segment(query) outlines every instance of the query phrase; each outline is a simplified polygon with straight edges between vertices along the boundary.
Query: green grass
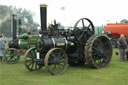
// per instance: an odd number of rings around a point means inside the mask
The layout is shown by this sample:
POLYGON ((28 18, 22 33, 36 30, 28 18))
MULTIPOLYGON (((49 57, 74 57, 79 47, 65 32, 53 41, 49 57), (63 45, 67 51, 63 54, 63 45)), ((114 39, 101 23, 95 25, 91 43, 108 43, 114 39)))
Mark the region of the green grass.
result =
MULTIPOLYGON (((68 66, 67 70, 62 74, 60 75, 55 76, 51 75, 47 72, 46 73, 45 68, 42 69, 38 71, 33 72, 29 72, 25 67, 23 63, 23 57, 18 64, 7 64, 4 62, 0 63, 0 85, 127 85, 128 83, 128 62, 126 61, 122 62, 119 60, 119 56, 113 56, 111 63, 106 67, 101 69, 92 69, 87 66, 87 65, 79 67, 74 67, 68 66)), ((119 49, 114 49, 114 55, 116 50, 117 52, 118 50, 119 49)))

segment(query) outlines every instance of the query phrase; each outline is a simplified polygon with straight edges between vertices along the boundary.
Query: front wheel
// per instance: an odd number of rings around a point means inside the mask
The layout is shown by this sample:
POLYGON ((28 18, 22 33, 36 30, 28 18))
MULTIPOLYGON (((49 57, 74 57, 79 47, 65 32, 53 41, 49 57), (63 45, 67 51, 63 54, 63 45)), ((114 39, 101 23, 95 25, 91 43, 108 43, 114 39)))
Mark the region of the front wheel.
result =
POLYGON ((29 49, 28 49, 24 56, 24 64, 29 71, 34 71, 38 70, 42 68, 42 65, 36 64, 38 63, 33 60, 36 58, 36 52, 37 52, 36 48, 31 48, 29 49))
POLYGON ((66 70, 68 62, 68 58, 67 55, 64 50, 63 50, 59 48, 54 48, 50 50, 49 50, 46 55, 45 58, 45 67, 48 72, 53 75, 61 74, 62 73, 66 70))
POLYGON ((5 51, 4 58, 5 62, 7 62, 9 64, 14 64, 18 63, 18 62, 20 58, 19 52, 14 48, 9 48, 5 51))

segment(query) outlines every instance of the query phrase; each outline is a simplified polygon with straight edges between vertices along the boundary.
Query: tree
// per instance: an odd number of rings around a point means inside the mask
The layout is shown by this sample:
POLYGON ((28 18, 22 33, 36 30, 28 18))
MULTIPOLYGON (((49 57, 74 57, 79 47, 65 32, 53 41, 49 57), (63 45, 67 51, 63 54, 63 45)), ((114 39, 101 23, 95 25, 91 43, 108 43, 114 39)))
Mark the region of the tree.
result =
POLYGON ((11 36, 11 25, 10 12, 11 12, 9 7, 8 6, 0 5, 0 33, 4 34, 6 36, 11 36))
POLYGON ((0 32, 6 36, 8 37, 11 36, 11 30, 12 32, 11 27, 11 19, 7 19, 7 21, 5 23, 4 21, 1 27, 3 29, 0 29, 0 32))
POLYGON ((33 21, 33 19, 34 13, 33 13, 29 10, 20 8, 12 7, 11 6, 11 10, 15 11, 16 15, 17 13, 19 17, 24 25, 30 28, 36 28, 40 25, 39 24, 33 21))
POLYGON ((128 23, 128 20, 127 19, 123 19, 119 22, 124 23, 128 23))
POLYGON ((33 21, 33 19, 34 13, 33 13, 30 11, 26 9, 20 8, 18 8, 11 6, 0 5, 0 33, 4 34, 5 36, 10 37, 11 35, 11 27, 12 19, 11 21, 12 17, 12 13, 13 14, 19 15, 18 16, 21 20, 23 25, 27 26, 30 30, 35 30, 39 25, 39 24, 33 21))

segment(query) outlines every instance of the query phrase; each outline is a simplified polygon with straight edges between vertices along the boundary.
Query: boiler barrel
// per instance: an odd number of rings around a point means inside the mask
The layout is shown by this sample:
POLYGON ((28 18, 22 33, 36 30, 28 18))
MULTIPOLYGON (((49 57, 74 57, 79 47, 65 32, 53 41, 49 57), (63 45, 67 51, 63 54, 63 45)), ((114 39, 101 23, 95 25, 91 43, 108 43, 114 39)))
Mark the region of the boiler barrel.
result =
MULTIPOLYGON (((51 49, 52 48, 61 48, 67 51, 67 52, 71 52, 75 51, 76 47, 76 44, 73 42, 66 40, 66 38, 62 37, 60 38, 48 38, 40 40, 42 41, 42 43, 39 47, 41 47, 43 51, 47 51, 51 49)), ((38 45, 37 48, 38 49, 38 45)), ((40 49, 41 48, 39 48, 39 49, 40 49)))

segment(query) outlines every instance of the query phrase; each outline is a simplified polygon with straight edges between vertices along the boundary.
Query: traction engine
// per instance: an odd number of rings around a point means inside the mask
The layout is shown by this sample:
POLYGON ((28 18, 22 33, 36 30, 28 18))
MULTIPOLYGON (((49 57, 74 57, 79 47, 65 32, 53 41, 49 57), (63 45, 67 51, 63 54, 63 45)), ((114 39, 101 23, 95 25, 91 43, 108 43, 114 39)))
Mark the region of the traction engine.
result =
POLYGON ((90 19, 86 18, 82 18, 76 22, 73 29, 58 29, 57 26, 56 22, 51 28, 47 29, 47 5, 40 5, 41 21, 41 30, 40 34, 42 35, 37 41, 36 46, 37 47, 28 49, 26 53, 25 52, 24 63, 25 65, 28 70, 33 71, 41 69, 44 65, 45 67, 45 68, 49 73, 54 75, 63 73, 66 70, 68 63, 70 66, 83 65, 86 63, 91 67, 94 68, 102 68, 108 65, 112 57, 112 47, 110 39, 105 34, 101 34, 95 35, 94 32, 94 26, 90 19))

